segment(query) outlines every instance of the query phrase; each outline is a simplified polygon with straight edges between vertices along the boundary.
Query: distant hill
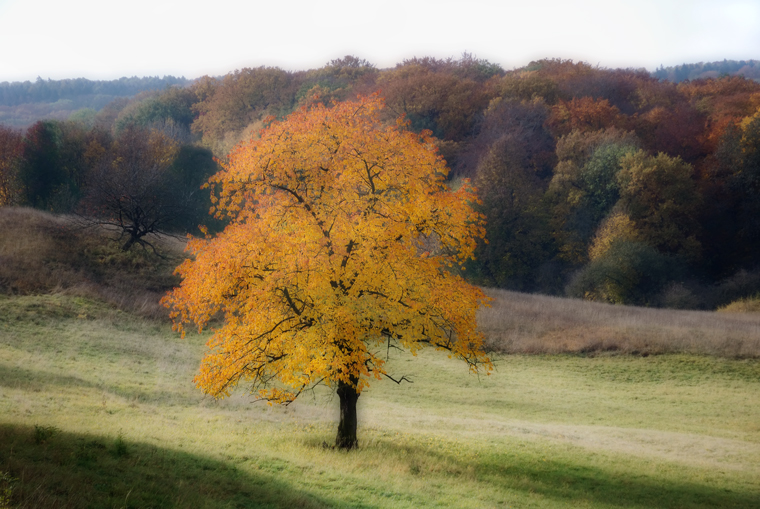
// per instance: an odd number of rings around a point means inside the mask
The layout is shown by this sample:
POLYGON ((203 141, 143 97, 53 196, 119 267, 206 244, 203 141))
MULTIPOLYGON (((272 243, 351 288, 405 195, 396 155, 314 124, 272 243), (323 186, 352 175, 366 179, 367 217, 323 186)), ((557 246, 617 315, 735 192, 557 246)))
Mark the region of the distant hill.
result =
POLYGON ((739 75, 756 81, 760 81, 760 61, 756 60, 724 60, 722 61, 704 63, 702 62, 691 64, 684 64, 677 66, 665 67, 661 66, 651 74, 655 77, 677 83, 681 81, 739 75))
POLYGON ((88 108, 97 111, 115 99, 134 96, 141 92, 152 90, 163 90, 170 86, 185 86, 192 81, 182 77, 165 76, 161 78, 157 77, 123 77, 117 80, 103 81, 95 81, 82 78, 58 80, 44 80, 38 77, 35 82, 0 82, 0 124, 15 127, 25 127, 42 118, 65 120, 75 111, 88 108))

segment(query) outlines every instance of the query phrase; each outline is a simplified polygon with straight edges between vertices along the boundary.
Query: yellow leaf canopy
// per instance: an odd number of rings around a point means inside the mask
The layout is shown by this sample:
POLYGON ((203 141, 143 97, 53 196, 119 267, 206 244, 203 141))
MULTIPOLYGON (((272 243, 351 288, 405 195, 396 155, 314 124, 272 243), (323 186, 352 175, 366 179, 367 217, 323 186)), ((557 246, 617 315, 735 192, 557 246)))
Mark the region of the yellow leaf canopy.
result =
POLYGON ((277 402, 290 402, 303 390, 317 383, 352 385, 358 393, 372 380, 385 376, 385 352, 391 345, 415 352, 424 345, 444 349, 466 361, 472 371, 492 368, 482 349, 482 337, 476 328, 475 311, 486 299, 482 292, 451 271, 472 255, 477 240, 484 235, 484 219, 469 206, 477 199, 467 182, 454 191, 446 185, 447 165, 437 154, 429 133, 415 134, 401 121, 389 126, 381 121, 382 100, 374 96, 327 107, 318 105, 295 112, 281 122, 272 122, 258 137, 236 147, 219 173, 211 179, 217 216, 230 219, 228 227, 218 236, 191 240, 188 246, 194 257, 177 268, 183 283, 164 299, 179 330, 190 321, 202 328, 220 312, 224 323, 215 330, 195 383, 207 393, 222 398, 239 382, 250 382, 263 398, 277 402))

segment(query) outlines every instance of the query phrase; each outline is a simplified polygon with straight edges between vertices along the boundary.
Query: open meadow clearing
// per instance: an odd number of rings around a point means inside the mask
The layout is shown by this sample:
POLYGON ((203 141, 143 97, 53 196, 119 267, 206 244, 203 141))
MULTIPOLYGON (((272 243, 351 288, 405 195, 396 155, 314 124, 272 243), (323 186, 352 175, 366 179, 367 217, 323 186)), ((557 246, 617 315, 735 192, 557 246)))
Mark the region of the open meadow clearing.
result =
POLYGON ((414 384, 375 383, 359 399, 359 450, 347 453, 322 447, 334 440, 338 400, 327 388, 306 394, 290 407, 269 407, 240 392, 220 403, 203 396, 191 383, 203 351, 204 338, 192 333, 183 341, 162 322, 148 321, 92 300, 63 294, 0 298, 0 468, 12 507, 730 507, 759 507, 760 491, 760 361, 687 354, 643 355, 494 354, 495 373, 479 378, 468 375, 464 365, 439 352, 391 355, 394 374, 410 376, 414 384))

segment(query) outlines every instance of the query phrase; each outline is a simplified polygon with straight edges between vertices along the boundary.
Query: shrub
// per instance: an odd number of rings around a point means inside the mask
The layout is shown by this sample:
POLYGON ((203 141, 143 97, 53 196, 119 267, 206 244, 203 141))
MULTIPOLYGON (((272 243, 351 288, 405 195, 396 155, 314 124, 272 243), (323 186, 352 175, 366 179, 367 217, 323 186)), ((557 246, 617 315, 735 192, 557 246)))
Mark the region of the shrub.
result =
POLYGON ((679 263, 674 259, 641 242, 617 239, 603 255, 589 263, 574 276, 566 289, 568 296, 585 298, 589 300, 607 302, 618 304, 651 305, 655 303, 656 296, 668 282, 676 280, 683 270, 679 263))
POLYGON ((60 432, 60 429, 54 426, 46 426, 34 425, 33 439, 34 443, 38 445, 46 442, 54 436, 60 432))

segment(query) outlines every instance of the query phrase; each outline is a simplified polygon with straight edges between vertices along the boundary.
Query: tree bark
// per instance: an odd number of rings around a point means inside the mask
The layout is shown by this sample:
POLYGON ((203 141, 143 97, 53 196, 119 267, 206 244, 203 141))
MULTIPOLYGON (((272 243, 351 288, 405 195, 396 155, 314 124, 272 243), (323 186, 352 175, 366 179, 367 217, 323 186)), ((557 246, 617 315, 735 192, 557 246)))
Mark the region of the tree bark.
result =
POLYGON ((127 251, 136 243, 137 239, 135 236, 130 236, 130 237, 127 241, 121 248, 121 250, 125 252, 127 251))
POLYGON ((340 420, 335 444, 337 448, 349 450, 358 446, 357 435, 357 418, 356 405, 359 395, 356 391, 356 387, 343 382, 339 382, 337 391, 340 401, 340 420))

